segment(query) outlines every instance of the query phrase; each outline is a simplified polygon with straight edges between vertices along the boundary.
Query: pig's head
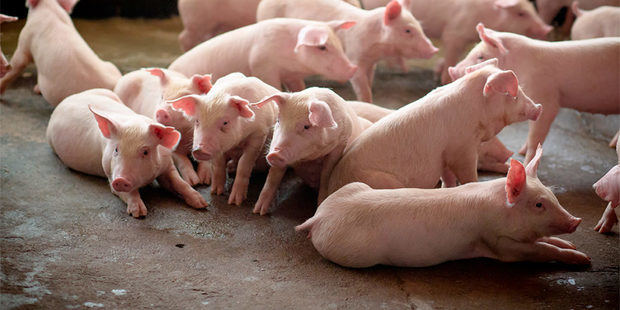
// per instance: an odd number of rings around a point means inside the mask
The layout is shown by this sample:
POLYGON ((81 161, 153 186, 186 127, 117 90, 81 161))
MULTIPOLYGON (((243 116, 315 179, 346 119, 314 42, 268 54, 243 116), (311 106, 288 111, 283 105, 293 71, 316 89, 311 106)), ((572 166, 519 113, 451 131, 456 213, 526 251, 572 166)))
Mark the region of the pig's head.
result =
POLYGON ((282 168, 303 161, 313 160, 330 153, 346 135, 347 127, 350 135, 350 126, 339 126, 336 120, 344 121, 339 107, 345 104, 344 100, 330 90, 322 88, 311 88, 295 93, 279 93, 265 98, 253 105, 259 107, 273 101, 278 105, 279 111, 278 120, 275 126, 273 136, 266 159, 271 166, 282 168))
POLYGON ((541 237, 574 232, 582 220, 573 216, 564 209, 550 189, 543 185, 537 177, 537 169, 542 153, 542 147, 539 145, 535 156, 525 168, 518 160, 512 159, 510 168, 507 175, 505 186, 505 203, 503 207, 506 208, 505 219, 500 222, 508 232, 508 236, 519 241, 531 242, 541 237))
POLYGON ((104 170, 110 181, 111 187, 117 192, 129 192, 137 189, 151 182, 157 177, 161 167, 169 163, 171 151, 175 149, 181 137, 180 133, 172 127, 160 125, 140 116, 135 120, 128 122, 119 122, 111 113, 89 106, 96 120, 101 133, 107 140, 103 157, 105 162, 109 158, 110 166, 104 165, 104 170))
POLYGON ((300 62, 317 74, 322 75, 328 79, 339 81, 347 81, 353 76, 357 69, 356 65, 352 64, 345 54, 341 41, 337 36, 334 31, 338 29, 347 29, 354 26, 356 22, 350 21, 331 21, 323 25, 315 24, 308 25, 302 28, 298 33, 296 45, 294 51, 300 62))
POLYGON ((192 152, 192 156, 197 160, 206 161, 211 159, 214 155, 223 153, 238 145, 249 134, 242 129, 247 123, 253 121, 255 115, 246 99, 226 93, 220 93, 214 96, 202 95, 188 95, 169 102, 175 110, 183 112, 184 116, 194 124, 194 130, 192 152))
POLYGON ((545 23, 550 24, 559 12, 563 6, 567 6, 571 0, 536 0, 536 7, 541 18, 545 23))
POLYGON ((74 7, 79 0, 27 0, 26 2, 26 6, 30 9, 34 9, 39 6, 40 3, 48 2, 51 3, 56 2, 69 14, 71 14, 74 7))
POLYGON ((496 0, 494 3, 494 8, 500 12, 496 15, 498 19, 492 26, 502 31, 523 34, 530 37, 538 39, 546 39, 547 34, 554 28, 548 25, 540 18, 531 2, 527 0, 496 0))
POLYGON ((376 9, 383 12, 382 35, 381 40, 382 44, 393 47, 402 57, 411 58, 431 58, 438 50, 426 36, 419 22, 414 17, 410 11, 403 5, 402 1, 393 0, 384 8, 376 9))

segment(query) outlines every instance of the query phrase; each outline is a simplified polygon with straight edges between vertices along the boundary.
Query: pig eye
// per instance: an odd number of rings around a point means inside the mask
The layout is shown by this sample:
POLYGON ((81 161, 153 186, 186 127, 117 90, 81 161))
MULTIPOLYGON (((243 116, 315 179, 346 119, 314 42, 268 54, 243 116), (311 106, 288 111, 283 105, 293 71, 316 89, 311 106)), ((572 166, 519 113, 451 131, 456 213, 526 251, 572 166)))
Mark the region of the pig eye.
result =
POLYGON ((478 60, 482 61, 484 58, 481 54, 479 57, 478 55, 478 60))
POLYGON ((117 146, 114 150, 114 154, 115 156, 118 155, 118 148, 117 146))
POLYGON ((223 124, 224 126, 228 124, 228 121, 224 121, 223 124))
POLYGON ((304 129, 306 130, 310 129, 310 125, 304 125, 304 129))
POLYGON ((525 13, 523 12, 519 12, 518 15, 520 17, 524 17, 525 15, 525 13))
POLYGON ((411 33, 411 30, 410 29, 406 29, 405 32, 407 33, 411 33))
POLYGON ((537 209, 538 208, 542 208, 542 204, 543 203, 539 202, 537 203, 536 204, 537 209))
POLYGON ((323 51, 324 51, 328 48, 324 45, 320 45, 322 46, 318 46, 318 49, 322 50, 323 51))
POLYGON ((195 125, 197 126, 201 125, 200 124, 198 120, 195 120, 195 125))
POLYGON ((148 150, 144 150, 143 152, 143 156, 147 156, 149 153, 149 151, 148 150))

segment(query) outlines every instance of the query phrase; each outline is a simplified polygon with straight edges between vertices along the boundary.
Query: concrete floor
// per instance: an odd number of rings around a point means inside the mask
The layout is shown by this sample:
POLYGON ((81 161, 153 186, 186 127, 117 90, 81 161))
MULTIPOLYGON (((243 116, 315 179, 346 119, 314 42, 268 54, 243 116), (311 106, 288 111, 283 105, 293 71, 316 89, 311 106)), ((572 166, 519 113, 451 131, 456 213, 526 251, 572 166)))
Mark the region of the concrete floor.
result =
MULTIPOLYGON (((615 151, 607 147, 608 140, 620 124, 617 117, 605 117, 562 111, 545 144, 545 154, 539 168, 539 176, 544 184, 554 186, 558 199, 569 212, 585 220, 574 234, 563 236, 592 258, 592 266, 577 268, 560 264, 505 263, 484 259, 458 261, 421 269, 394 268, 381 266, 362 270, 342 268, 322 258, 303 234, 296 234, 293 227, 312 215, 315 209, 315 193, 292 176, 288 176, 278 198, 279 206, 268 216, 252 215, 251 210, 266 176, 257 174, 252 180, 248 201, 239 207, 226 205, 226 197, 210 197, 208 186, 198 188, 211 204, 207 211, 192 210, 171 194, 150 186, 141 192, 150 213, 144 220, 136 220, 126 214, 124 203, 110 192, 106 180, 68 170, 52 152, 45 140, 45 130, 52 108, 40 97, 30 92, 36 81, 32 66, 5 94, 0 105, 0 182, 1 187, 0 232, 1 273, 0 308, 164 308, 173 309, 214 308, 323 309, 327 308, 512 309, 619 309, 619 284, 618 227, 608 236, 592 231, 605 206, 591 188, 592 184, 616 163, 615 151)), ((101 21, 76 21, 78 29, 99 55, 117 64, 124 73, 145 66, 165 66, 180 53, 176 41, 180 28, 179 19, 156 21, 110 19, 101 21)), ((421 62, 407 75, 382 69, 374 86, 376 103, 396 108, 422 96, 433 88, 431 62, 421 62)), ((517 150, 525 138, 528 126, 524 122, 505 129, 499 136, 510 149, 517 150)), ((9 55, 13 52, 18 32, 24 23, 2 24, 2 49, 9 55)), ((333 87, 346 98, 352 98, 350 87, 313 80, 311 84, 333 87)), ((495 178, 501 175, 484 174, 483 179, 495 178)))

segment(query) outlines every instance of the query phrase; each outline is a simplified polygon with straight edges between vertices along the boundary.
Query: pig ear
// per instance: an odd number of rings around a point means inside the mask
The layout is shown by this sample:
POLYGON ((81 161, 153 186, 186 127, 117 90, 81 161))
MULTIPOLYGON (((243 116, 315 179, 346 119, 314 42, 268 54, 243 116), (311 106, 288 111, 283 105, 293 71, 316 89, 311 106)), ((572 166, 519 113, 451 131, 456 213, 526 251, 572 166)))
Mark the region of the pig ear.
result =
POLYGON ((583 12, 580 8, 579 10, 579 5, 578 1, 573 1, 572 6, 571 4, 571 9, 573 13, 577 17, 579 17, 583 15, 583 12))
POLYGON ((494 73, 487 78, 487 81, 484 87, 483 94, 486 96, 488 96, 492 90, 500 93, 508 93, 510 96, 515 97, 517 96, 518 90, 519 85, 518 80, 514 72, 510 70, 506 71, 502 71, 494 73))
POLYGON ((521 163, 515 159, 511 159, 510 166, 508 173, 505 187, 507 199, 508 206, 510 207, 514 205, 517 199, 522 192, 525 187, 526 183, 526 176, 525 169, 521 163))
POLYGON ((27 7, 31 9, 36 7, 39 4, 40 0, 27 0, 26 5, 27 7))
POLYGON ((149 124, 149 133, 154 136, 157 140, 159 144, 169 149, 174 150, 177 146, 180 140, 181 136, 180 132, 175 129, 175 128, 167 126, 163 126, 158 124, 149 124))
POLYGON ((328 31, 324 28, 320 28, 313 26, 305 26, 299 31, 296 45, 294 50, 297 54, 301 46, 318 46, 325 45, 329 37, 328 31))
POLYGON ((533 158, 531 160, 526 167, 526 174, 531 177, 537 177, 537 170, 543 151, 543 149, 540 143, 539 143, 535 154, 533 158))
POLYGON ((499 49, 500 53, 504 54, 508 52, 507 51, 500 39, 496 34, 496 32, 490 29, 484 28, 484 24, 480 23, 476 26, 476 30, 478 31, 479 36, 481 40, 482 41, 494 47, 499 49))
POLYGON ((199 102, 200 97, 197 95, 187 95, 171 101, 167 101, 168 104, 171 104, 172 108, 177 111, 183 112, 184 115, 189 118, 195 116, 196 106, 199 102))
POLYGON ((470 73, 478 70, 483 67, 490 65, 492 65, 496 67, 498 67, 498 60, 497 58, 493 58, 471 66, 466 67, 465 71, 467 72, 465 73, 470 73))
POLYGON ((279 93, 271 96, 268 96, 255 103, 252 103, 251 106, 257 106, 258 108, 262 108, 265 104, 272 101, 274 102, 279 106, 280 106, 291 96, 287 93, 279 93))
POLYGON ((391 0, 385 8, 384 19, 384 25, 389 25, 392 21, 400 16, 402 9, 402 7, 400 3, 396 0, 391 0))
POLYGON ((352 21, 334 20, 336 21, 331 21, 326 23, 335 31, 339 29, 348 29, 352 27, 356 24, 356 21, 352 21))
POLYGON ((144 69, 152 75, 159 77, 162 83, 165 83, 166 81, 166 75, 164 71, 162 69, 158 68, 151 68, 147 69, 144 69))
POLYGON ((78 1, 79 0, 58 0, 58 2, 65 11, 67 11, 67 13, 71 14, 74 7, 78 1))
POLYGON ((95 108, 91 105, 88 105, 89 109, 93 114, 98 124, 99 129, 105 138, 110 139, 112 136, 117 134, 118 132, 119 125, 113 120, 103 112, 95 108))
POLYGON ((212 76, 209 74, 205 75, 196 75, 192 76, 192 84, 203 94, 208 93, 212 87, 212 83, 211 82, 212 76))
POLYGON ((230 105, 236 109, 241 117, 248 118, 252 120, 254 118, 255 114, 249 107, 249 101, 238 96, 230 96, 228 101, 230 105))
POLYGON ((309 109, 309 118, 311 125, 326 128, 337 128, 338 126, 336 122, 334 121, 331 109, 324 101, 316 100, 310 102, 309 109))
POLYGON ((494 6, 498 8, 508 8, 513 7, 519 4, 519 0, 497 0, 494 2, 494 6))

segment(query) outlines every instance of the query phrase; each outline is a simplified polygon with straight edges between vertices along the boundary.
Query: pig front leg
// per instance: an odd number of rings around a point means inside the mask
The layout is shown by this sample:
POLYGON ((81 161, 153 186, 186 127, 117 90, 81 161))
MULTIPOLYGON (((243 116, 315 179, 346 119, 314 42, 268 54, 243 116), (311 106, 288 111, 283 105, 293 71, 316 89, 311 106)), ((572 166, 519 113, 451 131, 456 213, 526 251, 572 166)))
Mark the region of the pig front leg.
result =
POLYGON ((609 144, 610 147, 615 148, 617 144, 620 134, 620 130, 619 130, 612 139, 609 144))
POLYGON ((442 184, 442 188, 445 188, 456 187, 457 183, 457 178, 455 174, 447 167, 444 167, 444 169, 441 176, 442 184))
POLYGON ((563 241, 563 244, 568 242, 558 238, 554 238, 551 242, 538 241, 531 243, 517 242, 513 240, 503 239, 498 244, 497 252, 499 260, 507 262, 525 261, 544 262, 556 261, 568 264, 590 265, 590 258, 585 254, 570 247, 564 248, 551 243, 552 242, 558 244, 559 240, 563 241))
POLYGON ((147 215, 147 210, 145 205, 141 198, 139 193, 139 189, 136 189, 130 192, 117 192, 112 189, 113 193, 121 198, 127 205, 126 213, 133 217, 138 218, 143 217, 147 215))
POLYGON ((520 153, 525 155, 525 159, 524 163, 528 164, 535 154, 538 143, 543 144, 553 122, 559 111, 559 106, 556 100, 550 100, 548 101, 541 101, 548 103, 543 106, 542 112, 538 120, 534 121, 529 121, 529 130, 526 144, 520 151, 520 153))
POLYGON ((292 78, 284 81, 284 85, 289 92, 298 92, 304 90, 306 87, 304 80, 300 78, 292 78))
POLYGON ((248 144, 244 149, 238 163, 235 178, 229 198, 228 204, 240 205, 247 197, 247 193, 250 177, 256 161, 259 156, 266 139, 266 135, 262 134, 255 134, 249 138, 248 144))
POLYGON ((444 51, 444 58, 440 70, 440 78, 441 84, 449 84, 452 80, 448 72, 448 68, 457 64, 459 59, 466 47, 468 41, 459 34, 463 30, 447 30, 447 34, 442 37, 442 41, 445 45, 444 51), (454 33, 456 35, 451 35, 454 33))
POLYGON ((478 180, 477 169, 478 158, 477 151, 468 153, 461 154, 454 165, 449 165, 451 171, 453 172, 460 184, 464 184, 472 182, 476 182, 478 180))
POLYGON ((373 76, 374 66, 369 66, 358 64, 358 69, 353 76, 350 81, 354 91, 356 95, 357 100, 370 103, 372 102, 372 98, 371 79, 373 76))
POLYGON ((273 202, 278 189, 285 174, 287 168, 280 168, 272 166, 269 170, 265 183, 262 189, 258 199, 253 210, 253 213, 260 213, 260 215, 264 215, 268 213, 269 208, 273 202))
POLYGON ((175 165, 178 169, 184 181, 188 183, 192 186, 197 185, 200 181, 199 177, 195 172, 192 164, 188 157, 184 154, 180 154, 175 151, 172 155, 175 165))
POLYGON ((327 198, 328 192, 329 179, 332 171, 337 162, 341 158, 345 148, 347 144, 343 144, 336 147, 333 151, 329 153, 325 159, 324 159, 320 177, 318 197, 317 201, 317 205, 320 205, 323 200, 327 198))
POLYGON ((199 183, 207 185, 211 184, 212 173, 211 168, 212 170, 212 166, 210 161, 200 161, 198 164, 198 173, 199 183))
POLYGON ((26 46, 20 41, 16 50, 11 59, 10 64, 11 68, 6 74, 0 81, 0 94, 4 93, 8 85, 14 81, 21 73, 32 60, 32 57, 29 50, 29 47, 26 46))
POLYGON ((594 228, 594 230, 600 233, 606 233, 610 232, 615 224, 619 222, 618 213, 618 208, 613 208, 611 202, 609 202, 601 218, 597 224, 594 228))
POLYGON ((191 187, 188 183, 183 180, 176 169, 171 164, 169 168, 161 175, 157 179, 161 186, 173 193, 180 195, 188 205, 194 208, 199 209, 206 208, 208 204, 201 194, 191 187))
POLYGON ((218 155, 211 159, 213 171, 212 181, 211 188, 211 194, 220 195, 224 193, 225 189, 227 173, 226 172, 226 158, 223 153, 218 155))

